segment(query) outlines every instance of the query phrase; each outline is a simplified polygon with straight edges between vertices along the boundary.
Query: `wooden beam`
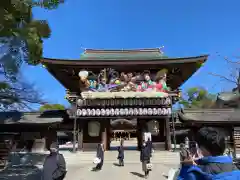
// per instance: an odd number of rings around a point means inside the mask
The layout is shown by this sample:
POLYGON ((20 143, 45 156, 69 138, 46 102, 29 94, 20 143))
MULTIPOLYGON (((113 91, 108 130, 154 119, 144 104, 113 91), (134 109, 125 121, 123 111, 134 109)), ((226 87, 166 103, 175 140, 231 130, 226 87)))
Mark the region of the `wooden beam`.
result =
POLYGON ((166 150, 171 150, 171 139, 170 126, 170 122, 169 118, 166 118, 165 120, 165 124, 166 138, 166 142, 165 140, 166 146, 166 150))

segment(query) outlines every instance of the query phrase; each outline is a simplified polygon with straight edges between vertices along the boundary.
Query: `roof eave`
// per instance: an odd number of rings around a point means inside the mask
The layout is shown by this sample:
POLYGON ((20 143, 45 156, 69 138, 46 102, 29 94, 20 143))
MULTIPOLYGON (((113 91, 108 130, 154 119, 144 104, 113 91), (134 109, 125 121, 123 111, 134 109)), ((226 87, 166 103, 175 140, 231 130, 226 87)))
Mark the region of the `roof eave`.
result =
POLYGON ((200 61, 205 62, 207 59, 209 55, 202 55, 200 56, 191 57, 173 58, 167 58, 139 59, 135 60, 129 59, 104 59, 90 59, 86 60, 82 59, 74 60, 63 60, 57 59, 45 58, 41 59, 41 63, 45 65, 51 65, 49 64, 60 65, 91 65, 94 63, 95 67, 97 65, 120 65, 125 64, 126 66, 126 62, 128 65, 135 64, 140 64, 144 65, 151 64, 163 64, 170 63, 168 64, 175 63, 191 63, 200 61))
POLYGON ((234 109, 228 108, 230 109, 189 109, 178 112, 179 120, 184 123, 197 124, 232 124, 240 124, 240 121, 238 121, 238 115, 240 112, 240 111, 235 111, 234 109))

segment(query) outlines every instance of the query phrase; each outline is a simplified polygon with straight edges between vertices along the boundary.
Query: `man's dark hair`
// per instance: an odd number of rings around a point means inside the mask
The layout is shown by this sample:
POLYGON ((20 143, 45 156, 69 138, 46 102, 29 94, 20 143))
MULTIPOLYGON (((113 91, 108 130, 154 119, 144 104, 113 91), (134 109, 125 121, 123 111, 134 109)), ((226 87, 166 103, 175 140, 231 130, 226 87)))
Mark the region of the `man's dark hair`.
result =
POLYGON ((184 148, 185 146, 184 142, 183 144, 182 142, 180 145, 180 148, 184 148))
POLYGON ((203 147, 210 152, 212 156, 216 156, 223 155, 224 151, 226 147, 225 146, 225 138, 224 133, 220 130, 216 128, 210 127, 202 127, 198 132, 195 139, 199 147, 203 147))

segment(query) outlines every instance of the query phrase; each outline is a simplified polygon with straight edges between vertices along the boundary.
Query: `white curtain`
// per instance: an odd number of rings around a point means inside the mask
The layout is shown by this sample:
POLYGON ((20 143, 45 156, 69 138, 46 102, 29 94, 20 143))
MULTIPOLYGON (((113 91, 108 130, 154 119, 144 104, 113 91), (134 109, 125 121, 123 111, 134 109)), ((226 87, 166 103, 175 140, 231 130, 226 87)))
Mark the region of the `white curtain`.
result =
POLYGON ((90 121, 88 124, 88 132, 89 136, 94 137, 95 137, 99 136, 100 132, 100 123, 96 121, 90 121))

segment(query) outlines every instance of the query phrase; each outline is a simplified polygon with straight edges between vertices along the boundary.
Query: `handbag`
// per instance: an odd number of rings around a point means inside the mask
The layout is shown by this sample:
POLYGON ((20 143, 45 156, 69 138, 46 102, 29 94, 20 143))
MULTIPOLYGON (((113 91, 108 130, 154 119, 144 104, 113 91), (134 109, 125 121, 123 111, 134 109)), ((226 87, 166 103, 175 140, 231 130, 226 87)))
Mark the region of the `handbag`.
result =
POLYGON ((99 164, 101 161, 101 159, 97 157, 95 159, 94 157, 93 163, 95 164, 99 164))
POLYGON ((180 175, 180 170, 179 169, 171 168, 168 173, 168 179, 166 180, 177 180, 179 173, 180 175))
POLYGON ((62 168, 60 166, 59 163, 60 156, 64 157, 60 154, 57 154, 56 160, 57 162, 57 168, 53 173, 53 179, 56 180, 62 180, 66 177, 67 171, 67 170, 60 169, 62 168), (60 170, 62 171, 59 171, 60 170))
POLYGON ((152 170, 153 165, 151 163, 147 163, 146 166, 147 171, 148 170, 152 170))

